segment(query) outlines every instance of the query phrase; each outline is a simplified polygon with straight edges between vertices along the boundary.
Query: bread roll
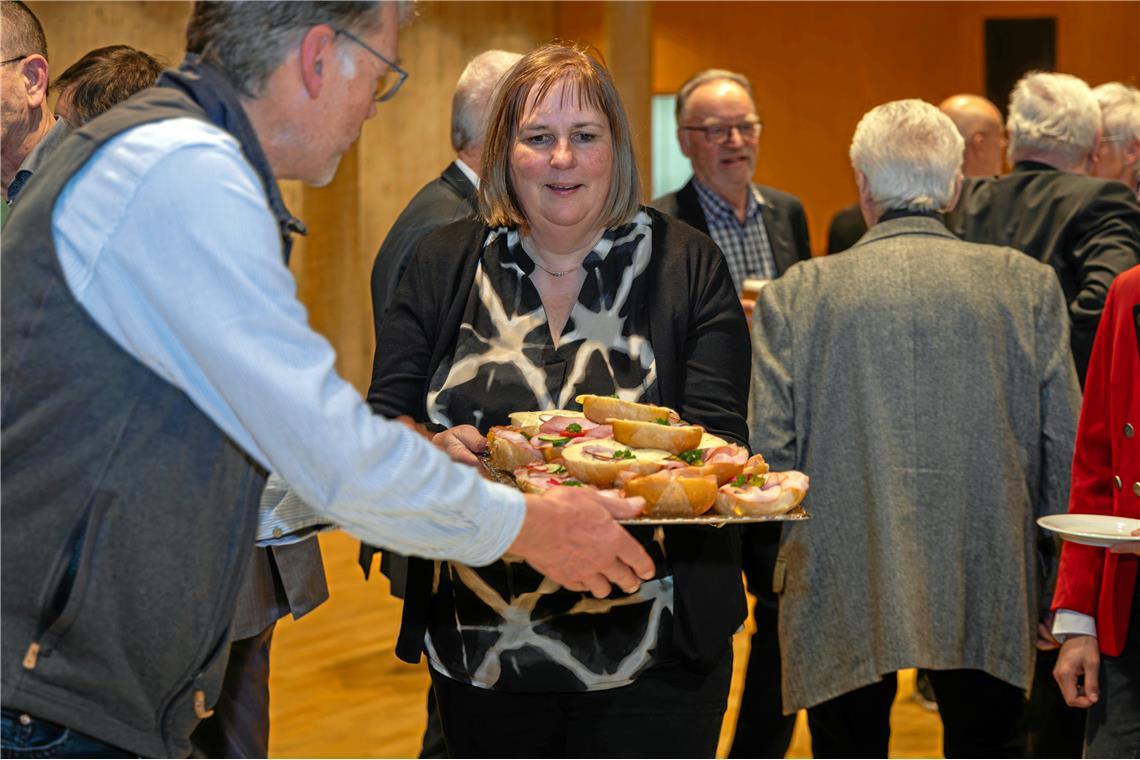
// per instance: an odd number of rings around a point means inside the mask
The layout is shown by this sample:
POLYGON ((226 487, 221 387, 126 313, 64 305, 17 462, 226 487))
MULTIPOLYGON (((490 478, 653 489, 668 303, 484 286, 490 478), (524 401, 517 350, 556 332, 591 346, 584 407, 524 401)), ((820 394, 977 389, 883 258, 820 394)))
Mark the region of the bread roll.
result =
POLYGON ((625 419, 611 419, 607 421, 613 426, 613 436, 615 440, 631 447, 661 449, 676 454, 698 448, 704 432, 700 426, 677 426, 625 419))
POLYGON ((788 471, 764 475, 742 476, 736 481, 720 488, 717 494, 715 508, 719 514, 734 516, 772 516, 784 514, 799 505, 806 493, 809 481, 806 475, 795 471, 788 471))
POLYGON ((582 412, 565 410, 542 410, 544 411, 514 412, 509 415, 511 426, 518 429, 529 438, 537 434, 543 422, 557 416, 577 418, 586 418, 582 412))
POLYGON ((491 464, 498 469, 511 472, 532 462, 545 462, 543 454, 531 444, 523 434, 510 427, 500 426, 491 428, 487 433, 488 450, 491 464))
POLYGON ((644 515, 658 517, 693 517, 701 515, 713 505, 717 497, 717 487, 715 475, 702 474, 698 468, 683 468, 662 471, 649 475, 631 479, 623 486, 626 497, 641 496, 647 501, 644 515))
POLYGON ((639 449, 635 451, 613 439, 583 439, 563 447, 563 463, 572 476, 586 483, 607 489, 614 485, 620 473, 631 470, 639 474, 651 473, 663 468, 670 455, 668 451, 649 449, 639 449))
POLYGON ((653 422, 659 419, 664 419, 671 422, 679 421, 679 417, 675 411, 665 407, 628 401, 612 397, 585 394, 577 396, 576 401, 582 405, 585 416, 594 422, 605 423, 611 419, 634 420, 653 422))

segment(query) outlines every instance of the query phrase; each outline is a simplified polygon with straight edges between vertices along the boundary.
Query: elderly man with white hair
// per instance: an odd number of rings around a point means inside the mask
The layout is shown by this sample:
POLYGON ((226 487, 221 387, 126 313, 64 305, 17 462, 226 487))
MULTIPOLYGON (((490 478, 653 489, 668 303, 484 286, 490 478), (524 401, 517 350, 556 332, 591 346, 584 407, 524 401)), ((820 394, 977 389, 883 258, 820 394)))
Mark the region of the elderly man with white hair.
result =
POLYGON ((967 241, 1012 246, 1055 268, 1069 308, 1072 348, 1079 376, 1083 380, 1097 325, 1112 278, 1140 261, 1140 206, 1132 189, 1086 176, 1095 164, 1101 130, 1101 114, 1097 99, 1084 81, 1063 73, 1031 73, 1022 78, 1012 90, 1007 121, 1011 174, 1001 177, 965 180, 959 205, 946 219, 950 229, 967 241))
POLYGON ((1140 200, 1140 89, 1117 82, 1108 82, 1093 89, 1101 110, 1103 129, 1092 173, 1096 177, 1120 181, 1129 186, 1140 200))
POLYGON ((963 242, 949 232, 938 215, 958 199, 964 141, 949 118, 927 102, 907 100, 883 104, 862 117, 849 150, 869 231, 847 254, 799 263, 761 292, 753 319, 754 367, 750 441, 775 470, 795 467, 811 475, 810 524, 789 524, 783 534, 774 582, 778 592, 785 713, 807 708, 814 757, 886 757, 898 669, 927 668, 942 711, 945 756, 1020 757, 1023 749, 1017 723, 1033 673, 1035 627, 1042 612, 1034 517, 1064 511, 1079 399, 1062 292, 1049 268, 1011 249, 963 242))

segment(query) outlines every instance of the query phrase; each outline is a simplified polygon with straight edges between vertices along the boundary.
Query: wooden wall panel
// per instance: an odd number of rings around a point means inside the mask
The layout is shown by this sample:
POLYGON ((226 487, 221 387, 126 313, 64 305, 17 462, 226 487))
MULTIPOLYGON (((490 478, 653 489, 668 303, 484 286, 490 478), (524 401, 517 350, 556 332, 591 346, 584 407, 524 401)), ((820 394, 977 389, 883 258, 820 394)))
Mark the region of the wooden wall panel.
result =
POLYGON ((751 77, 764 127, 756 179, 799 195, 806 204, 815 252, 823 252, 830 216, 856 198, 847 152, 852 132, 861 115, 875 105, 894 99, 914 97, 936 102, 958 91, 984 91, 983 31, 985 18, 1052 15, 1058 18, 1058 68, 1097 83, 1112 79, 1136 82, 1140 77, 1140 51, 1135 42, 1140 23, 1140 5, 1133 3, 1044 2, 897 3, 892 2, 756 3, 659 2, 654 4, 653 93, 673 93, 694 71, 715 66, 739 70, 751 77))

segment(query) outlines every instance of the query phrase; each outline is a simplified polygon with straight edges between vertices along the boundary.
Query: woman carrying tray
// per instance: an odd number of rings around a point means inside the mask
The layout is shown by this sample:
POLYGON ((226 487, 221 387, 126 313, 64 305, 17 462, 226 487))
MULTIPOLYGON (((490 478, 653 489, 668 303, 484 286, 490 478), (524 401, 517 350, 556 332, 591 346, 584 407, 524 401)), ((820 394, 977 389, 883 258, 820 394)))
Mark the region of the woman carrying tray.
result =
MULTIPOLYGON (((750 347, 746 322, 722 256, 708 237, 639 204, 640 188, 627 119, 610 75, 601 64, 577 48, 550 43, 526 55, 501 80, 487 132, 479 197, 481 221, 460 221, 424 239, 409 265, 378 339, 378 364, 368 401, 385 416, 406 415, 444 431, 439 442, 480 441, 474 433, 508 423, 509 412, 565 408, 581 393, 607 395, 666 406, 713 434, 745 446, 750 347)), ((503 560, 482 568, 412 560, 397 655, 412 663, 426 652, 450 755, 457 756, 714 756, 730 683, 733 634, 745 617, 738 531, 699 527, 631 528, 656 561, 659 574, 631 595, 616 589, 604 599, 561 588, 521 561, 503 560)))

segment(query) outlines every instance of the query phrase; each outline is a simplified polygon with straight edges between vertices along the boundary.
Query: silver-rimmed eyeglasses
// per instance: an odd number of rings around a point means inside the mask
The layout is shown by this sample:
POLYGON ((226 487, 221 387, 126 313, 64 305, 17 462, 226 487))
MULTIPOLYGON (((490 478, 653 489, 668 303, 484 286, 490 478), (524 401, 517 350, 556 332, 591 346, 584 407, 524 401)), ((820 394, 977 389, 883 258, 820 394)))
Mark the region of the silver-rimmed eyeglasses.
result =
POLYGON ((382 103, 394 97, 410 74, 394 62, 390 60, 353 34, 347 31, 336 27, 332 27, 336 34, 344 36, 365 49, 387 66, 386 73, 378 80, 376 92, 373 99, 378 103, 382 103), (398 75, 396 79, 392 80, 391 73, 398 75))
POLYGON ((728 125, 696 126, 683 126, 682 129, 689 131, 696 131, 703 132, 706 140, 714 144, 723 144, 728 140, 732 131, 737 130, 742 141, 752 141, 758 139, 762 131, 763 124, 759 121, 749 121, 741 123, 728 125))

